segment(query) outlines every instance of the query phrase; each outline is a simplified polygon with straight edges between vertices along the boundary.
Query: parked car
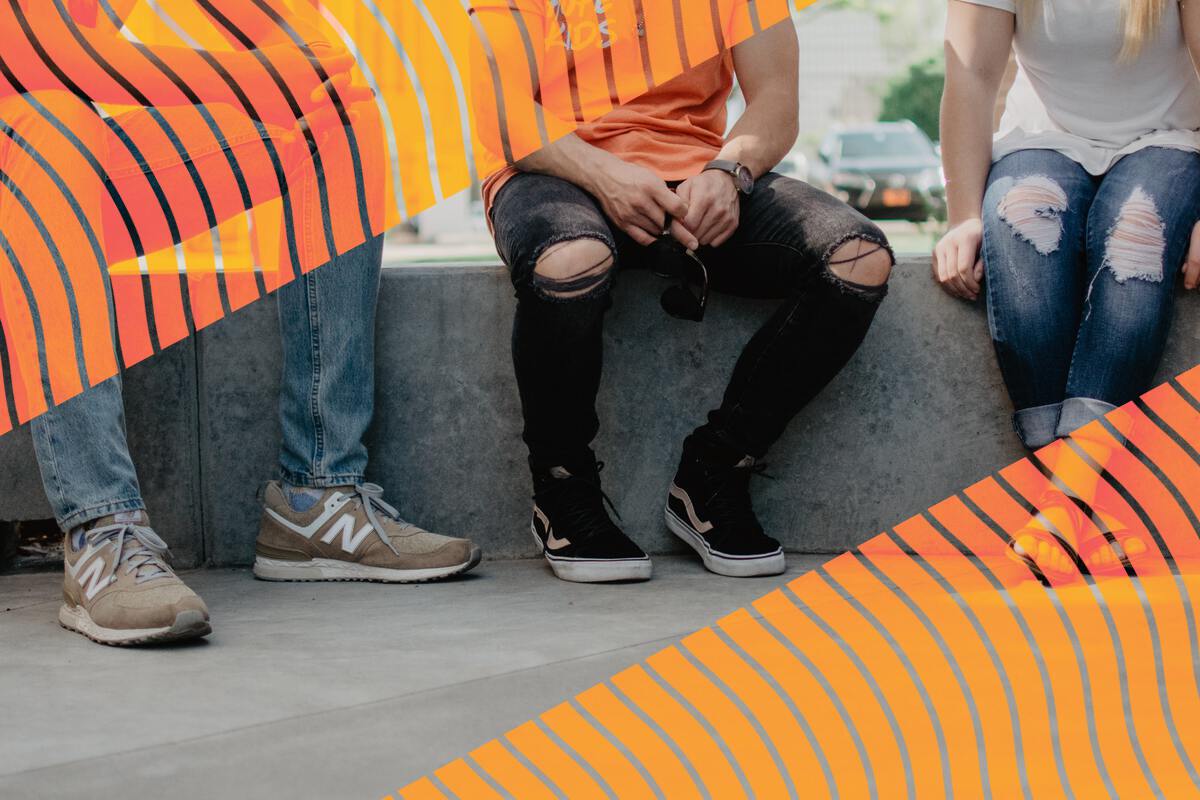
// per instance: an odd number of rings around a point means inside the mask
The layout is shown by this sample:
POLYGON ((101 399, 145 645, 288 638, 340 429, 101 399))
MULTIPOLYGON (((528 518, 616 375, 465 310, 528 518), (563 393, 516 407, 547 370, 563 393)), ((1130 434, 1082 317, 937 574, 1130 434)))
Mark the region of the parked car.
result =
POLYGON ((917 222, 945 219, 945 183, 939 156, 930 138, 910 121, 833 128, 820 146, 813 181, 872 219, 896 219, 917 222))

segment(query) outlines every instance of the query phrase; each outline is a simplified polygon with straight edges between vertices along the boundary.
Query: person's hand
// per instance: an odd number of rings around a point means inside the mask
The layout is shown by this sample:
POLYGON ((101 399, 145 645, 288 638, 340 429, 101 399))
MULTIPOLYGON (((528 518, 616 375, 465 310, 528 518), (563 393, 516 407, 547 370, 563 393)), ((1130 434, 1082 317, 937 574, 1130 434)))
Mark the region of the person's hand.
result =
MULTIPOLYGON (((261 53, 281 77, 300 107, 301 117, 330 104, 329 88, 334 88, 341 96, 341 89, 349 87, 356 62, 353 56, 344 48, 318 43, 309 46, 310 56, 293 44, 289 43, 270 46, 262 49, 261 53), (319 77, 323 70, 325 77, 324 81, 319 77)), ((340 97, 345 106, 349 106, 350 101, 340 97)), ((289 126, 295 122, 294 118, 286 122, 289 126)))
POLYGON ((1184 286, 1186 290, 1194 290, 1200 287, 1200 222, 1197 222, 1193 229, 1185 262, 1182 269, 1184 286))
POLYGON ((359 112, 354 105, 373 100, 376 95, 371 88, 353 82, 351 74, 343 73, 329 79, 316 88, 309 98, 316 106, 295 123, 297 132, 306 129, 312 131, 319 141, 325 138, 331 128, 339 128, 343 127, 342 116, 339 110, 343 111, 349 124, 354 125, 358 118, 359 112), (339 104, 334 103, 332 98, 335 93, 339 104))
POLYGON ((683 220, 683 227, 694 234, 700 245, 716 247, 728 240, 737 229, 740 219, 740 209, 739 194, 730 174, 714 170, 707 170, 681 183, 676 190, 676 194, 688 203, 688 214, 683 220))
POLYGON ((976 300, 979 296, 980 288, 984 273, 984 266, 980 255, 983 235, 982 220, 972 219, 959 224, 947 232, 935 248, 932 265, 933 276, 943 289, 952 295, 968 300, 976 300))
POLYGON ((665 182, 650 170, 615 158, 611 164, 593 177, 594 193, 607 217, 636 242, 642 245, 652 245, 665 231, 668 216, 672 218, 669 232, 688 249, 695 249, 700 245, 695 236, 681 223, 688 213, 688 204, 667 186, 665 182))

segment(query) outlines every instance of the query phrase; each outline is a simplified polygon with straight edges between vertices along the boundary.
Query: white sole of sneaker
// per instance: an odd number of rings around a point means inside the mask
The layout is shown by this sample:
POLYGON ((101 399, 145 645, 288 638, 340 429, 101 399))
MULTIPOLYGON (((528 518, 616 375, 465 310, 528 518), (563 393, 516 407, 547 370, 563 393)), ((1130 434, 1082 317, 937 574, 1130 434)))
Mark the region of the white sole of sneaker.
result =
POLYGON ((82 606, 73 607, 63 604, 59 612, 59 622, 63 628, 77 632, 97 643, 114 646, 124 646, 171 642, 206 636, 212 631, 211 624, 200 611, 188 611, 180 612, 171 626, 159 628, 137 629, 112 629, 96 624, 82 606))
POLYGON ((756 577, 778 575, 786 571, 786 560, 782 549, 773 553, 753 556, 732 556, 713 551, 701 535, 679 517, 668 507, 665 511, 665 521, 669 530, 686 543, 700 556, 706 569, 713 573, 728 577, 756 577))
POLYGON ((601 583, 647 581, 652 577, 653 567, 649 556, 633 559, 576 559, 557 557, 546 551, 542 541, 535 529, 531 526, 531 533, 556 577, 565 581, 579 583, 601 583))
POLYGON ((290 561, 257 556, 253 568, 253 573, 256 578, 269 581, 308 582, 323 581, 354 581, 396 583, 418 583, 438 580, 465 573, 480 563, 482 556, 480 547, 474 547, 467 561, 460 564, 434 568, 403 570, 377 567, 330 559, 314 559, 307 561, 290 561))

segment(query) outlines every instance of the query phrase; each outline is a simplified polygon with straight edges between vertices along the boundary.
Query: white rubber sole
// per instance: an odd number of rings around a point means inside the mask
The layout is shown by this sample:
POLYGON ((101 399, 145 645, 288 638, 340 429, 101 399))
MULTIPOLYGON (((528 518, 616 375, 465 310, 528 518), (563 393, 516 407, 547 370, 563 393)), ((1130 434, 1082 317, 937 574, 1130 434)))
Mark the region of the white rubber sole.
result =
POLYGON ((723 576, 740 578, 778 575, 786 571, 786 557, 781 549, 773 553, 755 556, 732 556, 719 553, 712 550, 702 536, 681 519, 668 507, 665 511, 665 522, 670 531, 690 546, 701 558, 705 568, 712 572, 723 576))
POLYGON ((649 556, 636 559, 576 559, 557 557, 546 551, 540 537, 531 524, 531 533, 556 577, 565 581, 579 583, 605 583, 631 581, 647 581, 652 577, 653 567, 649 556))
POLYGON ((115 646, 125 646, 178 641, 209 635, 212 629, 209 620, 199 611, 188 611, 180 612, 171 626, 159 628, 135 629, 112 629, 96 624, 82 606, 73 607, 63 604, 59 611, 59 622, 63 628, 77 632, 98 643, 115 646))
POLYGON ((292 561, 256 556, 252 572, 256 578, 268 581, 308 582, 317 581, 356 581, 398 583, 418 583, 438 580, 464 573, 478 565, 481 561, 482 553, 480 547, 474 547, 467 561, 456 565, 432 568, 404 570, 378 567, 331 559, 314 559, 307 561, 292 561))

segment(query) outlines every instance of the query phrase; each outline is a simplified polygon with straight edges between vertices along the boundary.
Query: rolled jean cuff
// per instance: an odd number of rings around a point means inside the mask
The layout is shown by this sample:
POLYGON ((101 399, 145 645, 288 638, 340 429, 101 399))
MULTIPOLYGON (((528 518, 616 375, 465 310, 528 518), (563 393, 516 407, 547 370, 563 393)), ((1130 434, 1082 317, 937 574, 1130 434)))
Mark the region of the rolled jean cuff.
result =
POLYGON ((354 474, 319 476, 296 473, 281 468, 280 477, 283 482, 294 488, 309 489, 325 489, 349 486, 359 486, 365 482, 365 476, 361 474, 354 474))
POLYGON ((1056 439, 1063 407, 1062 403, 1053 404, 1017 410, 1013 416, 1013 427, 1027 449, 1034 450, 1048 445, 1056 439))
POLYGON ((103 517, 130 511, 146 511, 145 502, 139 497, 115 501, 69 512, 64 516, 60 516, 56 520, 60 528, 66 533, 103 517))
POLYGON ((1100 400, 1089 398, 1068 398, 1063 403, 1056 433, 1059 438, 1064 438, 1070 435, 1080 428, 1105 416, 1115 410, 1117 406, 1100 400))

